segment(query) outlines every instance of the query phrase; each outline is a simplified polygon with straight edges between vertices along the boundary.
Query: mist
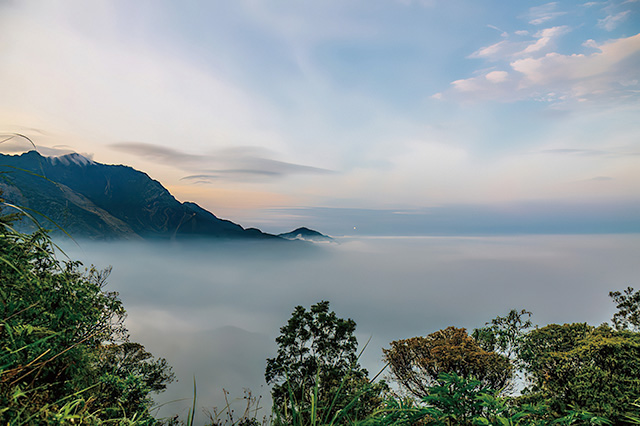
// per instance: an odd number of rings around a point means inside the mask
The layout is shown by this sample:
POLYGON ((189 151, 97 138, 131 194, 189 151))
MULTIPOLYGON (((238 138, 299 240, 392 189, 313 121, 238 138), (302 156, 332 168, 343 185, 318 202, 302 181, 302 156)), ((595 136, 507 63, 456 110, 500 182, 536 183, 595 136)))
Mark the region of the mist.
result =
POLYGON ((263 378, 266 358, 276 356, 275 339, 296 305, 308 306, 326 299, 339 317, 355 319, 360 346, 369 341, 360 361, 373 377, 383 366, 381 348, 389 346, 390 341, 427 334, 450 325, 472 329, 513 308, 532 310, 535 324, 586 322, 596 326, 609 320, 616 310, 607 292, 635 285, 640 272, 637 256, 640 245, 640 234, 625 235, 546 235, 479 237, 398 237, 338 238, 334 243, 318 244, 295 242, 215 242, 189 241, 177 243, 103 242, 61 242, 69 258, 102 268, 114 266, 106 290, 118 292, 128 313, 126 324, 133 340, 142 344, 157 357, 163 357, 172 365, 179 380, 154 399, 162 406, 158 415, 185 414, 193 396, 193 378, 197 383, 198 407, 223 407, 222 389, 229 391, 231 399, 242 397, 244 388, 262 398, 260 416, 270 414, 269 390, 263 378))

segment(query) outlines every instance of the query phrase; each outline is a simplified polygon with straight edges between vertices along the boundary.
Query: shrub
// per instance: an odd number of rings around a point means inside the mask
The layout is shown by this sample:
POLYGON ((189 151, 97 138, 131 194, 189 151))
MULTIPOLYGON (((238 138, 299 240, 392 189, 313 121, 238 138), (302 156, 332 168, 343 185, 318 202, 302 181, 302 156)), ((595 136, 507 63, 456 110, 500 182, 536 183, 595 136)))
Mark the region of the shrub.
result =
POLYGON ((0 222, 0 408, 0 422, 4 424, 57 424, 67 421, 89 424, 111 419, 126 419, 137 424, 152 424, 156 422, 148 412, 151 405, 150 392, 162 390, 173 376, 165 360, 154 360, 141 345, 128 342, 126 329, 123 324, 125 311, 116 293, 104 290, 108 272, 82 268, 79 262, 57 260, 52 241, 42 229, 30 234, 15 232, 5 216, 0 222))

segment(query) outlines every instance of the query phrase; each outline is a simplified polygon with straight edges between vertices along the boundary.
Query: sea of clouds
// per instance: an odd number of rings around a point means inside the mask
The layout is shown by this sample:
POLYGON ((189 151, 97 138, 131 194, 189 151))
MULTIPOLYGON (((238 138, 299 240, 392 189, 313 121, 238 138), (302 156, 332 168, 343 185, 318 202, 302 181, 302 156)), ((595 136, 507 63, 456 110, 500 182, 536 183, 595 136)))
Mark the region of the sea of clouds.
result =
MULTIPOLYGON (((102 268, 114 266, 106 290, 118 291, 128 313, 127 324, 133 340, 141 343, 156 356, 167 358, 179 379, 155 399, 162 404, 160 415, 185 414, 193 396, 193 378, 197 383, 198 407, 223 407, 222 388, 230 392, 230 399, 242 398, 244 388, 263 398, 259 415, 269 415, 269 388, 264 382, 265 359, 276 355, 275 339, 296 305, 308 306, 327 299, 338 316, 356 320, 359 344, 369 343, 360 361, 374 376, 383 366, 381 348, 388 347, 390 341, 426 334, 451 325, 470 330, 513 308, 531 310, 536 324, 583 322, 598 325, 610 319, 616 308, 607 295, 609 291, 638 285, 640 234, 627 235, 549 235, 477 237, 394 237, 340 238, 329 244, 254 242, 95 242, 61 243, 68 256, 102 268)), ((206 418, 199 410, 200 422, 206 418)))

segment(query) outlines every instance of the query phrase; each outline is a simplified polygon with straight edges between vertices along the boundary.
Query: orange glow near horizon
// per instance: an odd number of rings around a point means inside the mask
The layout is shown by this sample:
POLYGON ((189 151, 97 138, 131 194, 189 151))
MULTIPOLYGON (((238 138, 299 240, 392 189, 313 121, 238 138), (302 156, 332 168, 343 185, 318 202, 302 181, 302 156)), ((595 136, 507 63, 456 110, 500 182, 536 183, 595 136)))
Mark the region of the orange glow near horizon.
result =
POLYGON ((211 211, 216 215, 216 211, 226 210, 245 209, 247 210, 279 207, 293 204, 293 198, 273 192, 245 190, 236 188, 222 188, 209 186, 195 185, 170 185, 166 187, 179 201, 192 201, 211 211))

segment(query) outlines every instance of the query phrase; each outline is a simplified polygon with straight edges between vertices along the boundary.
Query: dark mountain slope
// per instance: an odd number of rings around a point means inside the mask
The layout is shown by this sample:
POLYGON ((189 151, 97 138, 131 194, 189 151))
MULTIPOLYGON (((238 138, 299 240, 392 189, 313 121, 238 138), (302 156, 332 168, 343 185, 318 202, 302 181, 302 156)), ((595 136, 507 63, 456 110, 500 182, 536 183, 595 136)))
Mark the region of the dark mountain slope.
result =
MULTIPOLYGON (((0 182, 6 200, 25 206, 46 216, 72 235, 100 239, 129 238, 171 238, 189 236, 228 238, 278 238, 271 235, 253 231, 248 232, 233 222, 222 220, 193 203, 180 203, 159 183, 144 173, 127 166, 96 163, 78 154, 71 154, 60 157, 43 157, 34 150, 18 156, 0 155, 0 172, 4 178, 0 182)), ((52 228, 51 223, 45 223, 45 227, 52 228)))

